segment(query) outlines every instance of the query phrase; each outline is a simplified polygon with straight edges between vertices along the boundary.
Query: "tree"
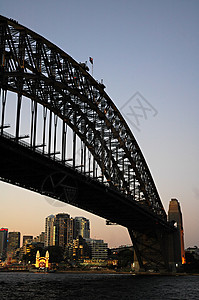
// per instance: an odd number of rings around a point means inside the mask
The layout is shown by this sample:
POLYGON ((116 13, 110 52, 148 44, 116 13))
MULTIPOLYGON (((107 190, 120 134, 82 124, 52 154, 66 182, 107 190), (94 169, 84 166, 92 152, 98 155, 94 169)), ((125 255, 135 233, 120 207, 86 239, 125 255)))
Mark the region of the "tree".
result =
POLYGON ((64 252, 62 247, 58 246, 50 246, 46 248, 45 247, 45 251, 49 250, 49 262, 52 263, 58 263, 62 261, 63 261, 64 257, 63 256, 64 252))

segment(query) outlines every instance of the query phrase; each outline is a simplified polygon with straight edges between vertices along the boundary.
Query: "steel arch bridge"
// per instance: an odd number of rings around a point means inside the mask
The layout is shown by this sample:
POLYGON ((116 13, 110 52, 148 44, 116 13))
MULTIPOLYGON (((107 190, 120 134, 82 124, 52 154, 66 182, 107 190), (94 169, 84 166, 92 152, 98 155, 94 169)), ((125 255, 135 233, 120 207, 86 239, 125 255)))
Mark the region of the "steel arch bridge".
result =
POLYGON ((0 156, 0 176, 1 180, 44 194, 80 207, 128 228, 136 253, 140 268, 148 269, 152 266, 168 269, 169 263, 166 247, 161 241, 163 236, 167 236, 176 230, 167 222, 167 216, 148 167, 143 155, 131 131, 121 114, 105 91, 105 86, 97 81, 89 74, 87 65, 83 63, 77 63, 74 59, 59 48, 41 36, 21 25, 17 21, 0 16, 0 85, 1 93, 0 156), (14 134, 9 134, 9 126, 6 122, 7 92, 17 93, 14 127, 14 134), (25 118, 29 120, 28 135, 22 135, 22 120, 25 118), (30 108, 28 113, 22 113, 22 104, 24 100, 29 103, 30 108), (25 137, 29 142, 24 142, 25 137))

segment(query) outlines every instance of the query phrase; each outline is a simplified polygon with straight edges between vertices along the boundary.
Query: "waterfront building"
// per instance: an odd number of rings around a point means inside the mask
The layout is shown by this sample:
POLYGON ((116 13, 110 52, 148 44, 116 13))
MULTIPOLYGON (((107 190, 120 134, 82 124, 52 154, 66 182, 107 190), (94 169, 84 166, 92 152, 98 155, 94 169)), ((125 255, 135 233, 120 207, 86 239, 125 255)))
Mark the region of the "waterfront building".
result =
POLYGON ((90 238, 90 221, 87 219, 83 217, 75 217, 74 220, 74 239, 77 239, 80 235, 83 238, 90 238))
POLYGON ((85 239, 85 240, 88 245, 89 246, 92 260, 106 260, 108 257, 108 245, 106 242, 105 244, 103 240, 89 239, 85 239))
POLYGON ((87 258, 87 259, 91 257, 91 255, 89 247, 85 240, 80 235, 78 239, 73 240, 73 243, 68 245, 67 248, 67 254, 68 258, 69 258, 75 261, 82 260, 87 258))
POLYGON ((36 254, 36 260, 35 267, 37 268, 44 269, 49 267, 49 253, 50 252, 46 251, 45 257, 41 257, 40 254, 39 249, 36 254))
POLYGON ((6 228, 1 228, 0 231, 0 260, 4 260, 6 259, 7 249, 7 245, 8 233, 8 229, 6 228))

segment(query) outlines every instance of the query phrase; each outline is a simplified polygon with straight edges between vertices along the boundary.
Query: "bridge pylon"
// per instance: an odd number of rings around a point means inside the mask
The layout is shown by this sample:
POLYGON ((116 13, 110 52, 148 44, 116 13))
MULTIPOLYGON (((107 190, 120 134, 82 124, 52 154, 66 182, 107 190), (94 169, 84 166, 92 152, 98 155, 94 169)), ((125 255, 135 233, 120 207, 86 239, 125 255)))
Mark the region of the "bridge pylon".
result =
POLYGON ((183 265, 185 262, 184 239, 183 229, 182 216, 180 205, 177 199, 171 199, 169 206, 168 217, 168 221, 172 226, 173 230, 169 231, 160 229, 158 226, 150 228, 143 233, 139 232, 129 229, 129 233, 134 247, 134 268, 135 272, 170 272, 174 273, 178 271, 183 271, 183 265))
POLYGON ((170 250, 171 251, 170 256, 170 265, 175 265, 176 270, 177 269, 182 269, 182 266, 186 263, 185 259, 184 240, 184 234, 183 225, 182 214, 180 204, 178 200, 176 199, 171 199, 169 206, 168 217, 168 221, 173 224, 176 229, 171 238, 173 239, 169 242, 172 244, 172 248, 168 250, 170 250))
POLYGON ((141 233, 129 230, 130 236, 134 246, 134 266, 135 272, 165 272, 169 270, 168 247, 168 234, 157 229, 151 229, 144 233, 141 233))

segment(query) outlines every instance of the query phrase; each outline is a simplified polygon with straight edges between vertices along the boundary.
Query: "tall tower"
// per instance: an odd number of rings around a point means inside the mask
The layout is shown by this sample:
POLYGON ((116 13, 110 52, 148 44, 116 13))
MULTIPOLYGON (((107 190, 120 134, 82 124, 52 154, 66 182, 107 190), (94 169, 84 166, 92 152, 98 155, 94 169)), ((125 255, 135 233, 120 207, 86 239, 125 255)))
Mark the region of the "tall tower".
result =
POLYGON ((55 216, 53 215, 48 216, 45 220, 45 243, 44 241, 45 247, 52 246, 53 244, 53 236, 54 232, 53 229, 55 216))
POLYGON ((8 252, 13 252, 18 248, 20 248, 20 232, 9 232, 8 235, 8 249, 7 247, 8 252))
POLYGON ((75 217, 74 222, 74 239, 78 238, 80 236, 83 238, 90 238, 90 224, 89 220, 83 217, 75 217))
POLYGON ((54 238, 53 245, 57 245, 63 247, 64 249, 66 245, 73 242, 73 219, 69 217, 71 216, 69 215, 64 213, 60 213, 56 215, 54 221, 54 238))
POLYGON ((8 229, 6 228, 1 228, 0 231, 0 259, 4 260, 6 259, 7 249, 7 245, 8 229))
POLYGON ((182 214, 179 202, 177 199, 171 199, 170 204, 169 202, 168 221, 171 222, 172 222, 177 229, 177 231, 174 235, 173 245, 174 247, 174 261, 180 264, 184 264, 185 263, 185 259, 184 240, 184 236, 183 227, 182 214))

